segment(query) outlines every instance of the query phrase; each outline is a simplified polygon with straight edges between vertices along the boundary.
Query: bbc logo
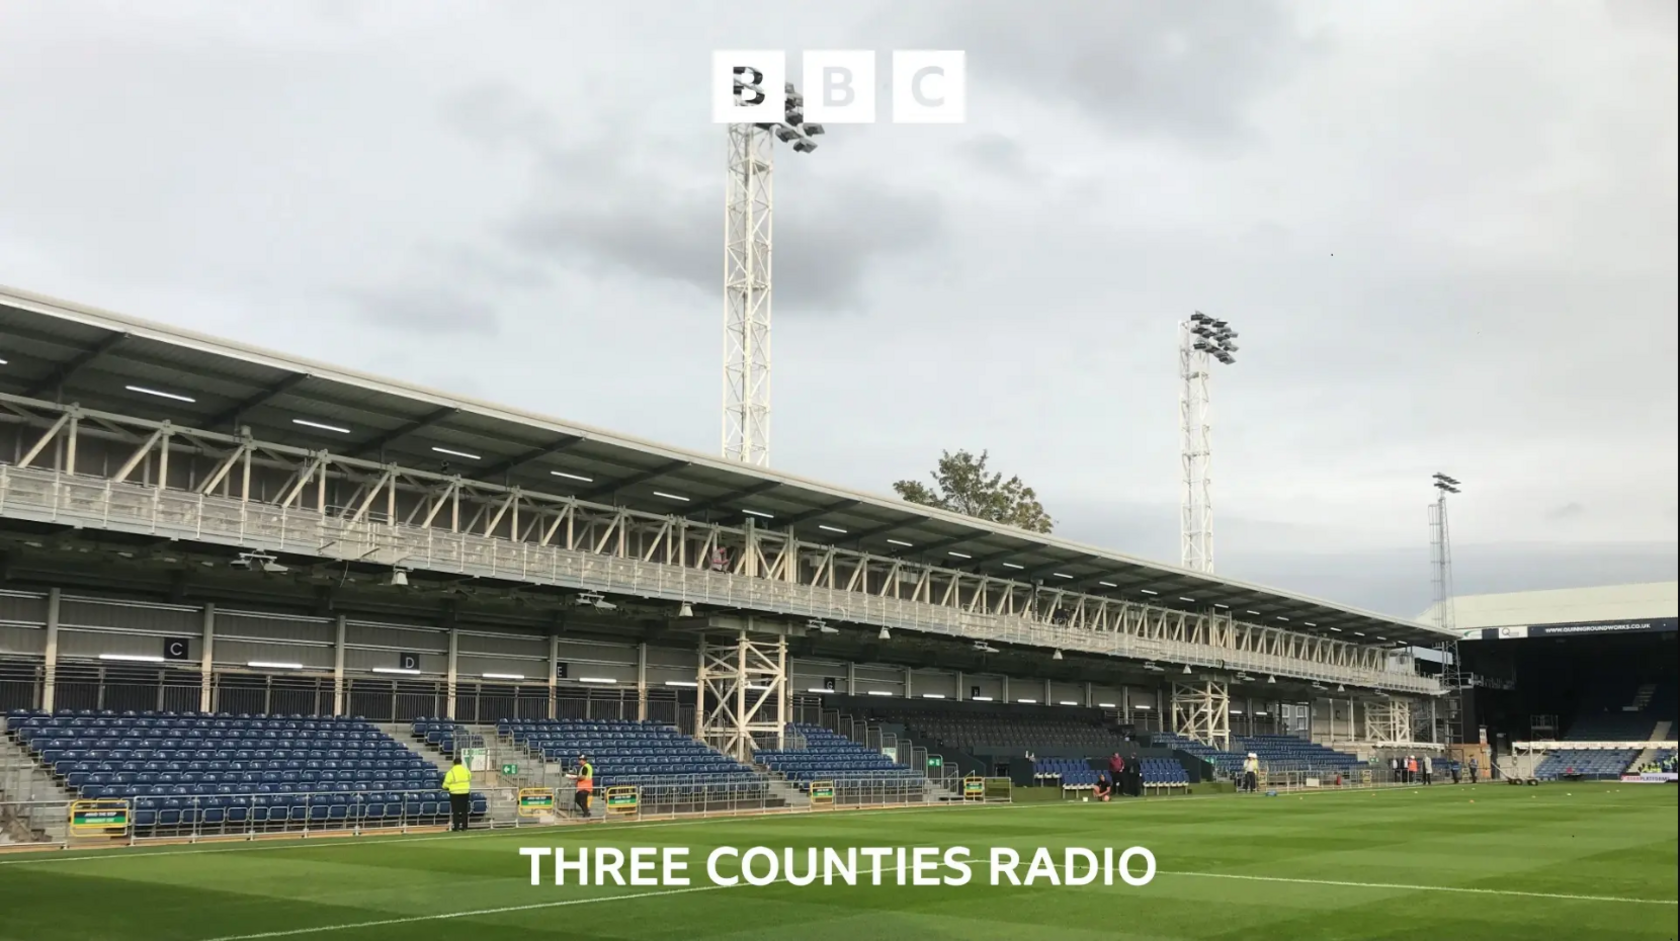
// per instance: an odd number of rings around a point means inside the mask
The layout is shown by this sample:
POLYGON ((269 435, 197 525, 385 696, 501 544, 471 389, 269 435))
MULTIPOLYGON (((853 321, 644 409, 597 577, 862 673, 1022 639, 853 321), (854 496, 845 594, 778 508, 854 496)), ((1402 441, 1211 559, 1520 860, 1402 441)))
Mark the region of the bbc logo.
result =
MULTIPOLYGON (((877 122, 876 52, 867 50, 804 51, 801 89, 804 121, 821 124, 866 124, 877 122)), ((963 51, 892 51, 892 122, 902 124, 957 124, 966 122, 966 57, 963 51)), ((713 53, 712 94, 713 123, 723 124, 780 123, 785 119, 787 67, 784 51, 719 51, 713 53)))

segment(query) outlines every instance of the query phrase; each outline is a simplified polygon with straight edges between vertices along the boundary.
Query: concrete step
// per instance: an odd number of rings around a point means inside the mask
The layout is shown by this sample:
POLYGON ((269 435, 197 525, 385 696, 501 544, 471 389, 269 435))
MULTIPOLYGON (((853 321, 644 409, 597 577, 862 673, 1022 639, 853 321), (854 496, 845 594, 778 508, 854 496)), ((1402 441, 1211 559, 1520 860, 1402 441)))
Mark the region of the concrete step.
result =
POLYGON ((808 809, 811 805, 810 798, 795 785, 785 780, 769 774, 765 774, 765 779, 768 785, 770 796, 774 799, 780 799, 790 808, 798 810, 808 809))

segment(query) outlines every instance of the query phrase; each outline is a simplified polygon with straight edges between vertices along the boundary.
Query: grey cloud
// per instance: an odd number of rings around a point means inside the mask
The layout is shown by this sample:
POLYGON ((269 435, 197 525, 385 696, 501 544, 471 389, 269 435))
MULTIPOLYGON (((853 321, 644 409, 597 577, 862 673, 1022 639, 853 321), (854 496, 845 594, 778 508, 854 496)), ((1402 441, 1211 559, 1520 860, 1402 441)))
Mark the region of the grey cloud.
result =
POLYGON ((1069 0, 1039 12, 1008 0, 955 0, 915 7, 920 17, 895 6, 869 27, 869 36, 889 35, 906 46, 966 50, 971 115, 984 105, 976 90, 1007 88, 1033 98, 1070 103, 1084 118, 1125 136, 1162 136, 1200 145, 1226 147, 1250 136, 1249 106, 1305 65, 1325 41, 1305 34, 1286 4, 1275 0, 1217 0, 1195 4, 1161 3, 1150 0, 1069 0))
POLYGON ((404 285, 396 288, 346 291, 357 317, 371 324, 430 334, 469 334, 480 337, 495 336, 501 329, 500 319, 485 300, 463 296, 448 288, 429 288, 418 285, 404 285))
POLYGON ((986 133, 971 139, 963 146, 967 155, 980 167, 1010 177, 1025 177, 1029 171, 1024 148, 1017 140, 999 133, 986 133))
MULTIPOLYGON (((718 291, 722 275, 722 169, 709 185, 683 185, 653 171, 641 172, 632 160, 613 159, 610 148, 580 149, 544 150, 541 159, 543 180, 526 208, 506 224, 500 235, 525 257, 573 267, 594 264, 690 285, 708 293, 718 291)), ((883 263, 937 248, 945 231, 944 209, 936 195, 897 188, 862 175, 830 179, 776 205, 773 275, 778 283, 798 286, 778 293, 777 306, 781 312, 850 312, 863 307, 870 271, 883 263)), ((783 164, 793 160, 791 152, 782 151, 783 164)), ((781 180, 793 175, 780 169, 781 180)))
POLYGON ((1585 507, 1577 502, 1571 502, 1555 508, 1547 512, 1547 518, 1556 521, 1568 520, 1581 516, 1585 511, 1585 507))

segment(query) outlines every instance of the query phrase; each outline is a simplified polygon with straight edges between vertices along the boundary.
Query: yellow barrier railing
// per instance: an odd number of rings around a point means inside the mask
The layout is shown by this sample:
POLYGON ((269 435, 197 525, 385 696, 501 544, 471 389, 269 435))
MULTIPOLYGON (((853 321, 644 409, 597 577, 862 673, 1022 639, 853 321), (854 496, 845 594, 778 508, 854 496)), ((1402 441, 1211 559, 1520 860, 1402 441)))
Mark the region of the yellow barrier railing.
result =
POLYGON ((639 814, 639 788, 625 785, 609 787, 604 792, 605 810, 608 817, 631 817, 639 814))
POLYGON ((553 788, 522 788, 517 793, 517 812, 520 817, 535 817, 553 814, 555 809, 555 794, 553 788))
POLYGON ((71 801, 68 813, 69 833, 73 836, 109 836, 120 835, 127 832, 132 822, 130 803, 127 799, 92 799, 71 801))

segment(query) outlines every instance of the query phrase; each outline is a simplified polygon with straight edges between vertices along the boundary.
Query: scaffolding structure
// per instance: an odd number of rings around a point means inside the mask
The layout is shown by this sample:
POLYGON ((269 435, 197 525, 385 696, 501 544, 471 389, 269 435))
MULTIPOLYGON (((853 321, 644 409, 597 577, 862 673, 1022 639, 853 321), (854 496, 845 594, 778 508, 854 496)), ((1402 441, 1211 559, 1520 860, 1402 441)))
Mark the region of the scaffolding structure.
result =
POLYGON ((1230 751, 1230 702, 1228 684, 1222 681, 1200 678, 1190 683, 1173 683, 1171 692, 1172 730, 1193 740, 1223 751, 1230 751))
POLYGON ((789 701, 787 683, 787 646, 785 636, 757 635, 741 629, 732 636, 703 634, 699 643, 695 737, 736 760, 751 765, 756 747, 784 748, 789 701))

